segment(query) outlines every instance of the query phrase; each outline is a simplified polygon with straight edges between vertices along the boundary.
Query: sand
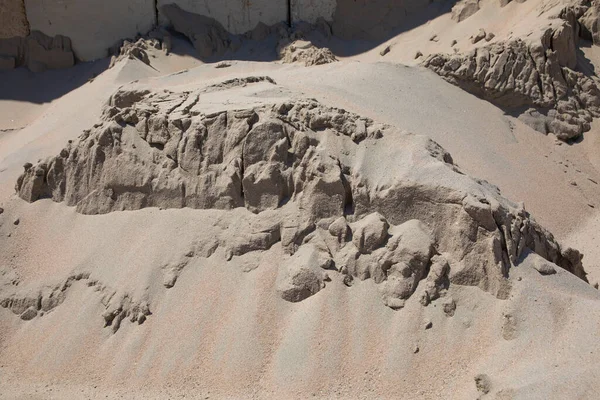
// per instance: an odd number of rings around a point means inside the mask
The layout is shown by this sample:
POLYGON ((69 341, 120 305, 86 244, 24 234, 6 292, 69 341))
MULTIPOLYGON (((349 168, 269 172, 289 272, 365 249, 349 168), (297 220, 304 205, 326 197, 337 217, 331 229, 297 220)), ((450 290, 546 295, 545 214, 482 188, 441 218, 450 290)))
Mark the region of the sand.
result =
MULTIPOLYGON (((536 131, 495 105, 450 84, 414 60, 414 53, 451 52, 450 40, 456 39, 461 52, 473 48, 468 38, 483 26, 501 39, 536 21, 542 2, 510 3, 501 9, 490 2, 481 2, 482 9, 457 25, 449 13, 354 55, 348 54, 361 43, 333 38, 330 45, 339 61, 316 66, 294 63, 245 61, 229 53, 226 68, 197 60, 190 42, 175 36, 172 54, 149 49, 150 66, 136 59, 123 59, 107 70, 108 59, 35 75, 23 69, 0 73, 0 194, 0 295, 35 294, 58 286, 62 303, 26 322, 7 308, 0 308, 0 399, 93 398, 338 398, 455 399, 474 398, 527 399, 596 398, 600 376, 597 332, 600 327, 600 293, 590 284, 528 250, 513 264, 504 282, 511 288, 505 297, 484 284, 452 284, 426 307, 418 300, 427 281, 421 280, 415 293, 397 311, 382 302, 381 283, 373 279, 346 281, 347 274, 330 270, 323 287, 300 302, 286 301, 278 290, 288 250, 279 241, 268 249, 230 258, 225 247, 206 250, 218 234, 241 239, 244 221, 265 220, 295 204, 294 198, 282 208, 255 214, 244 207, 223 210, 216 207, 152 207, 87 215, 57 199, 42 199, 29 203, 15 194, 15 185, 24 165, 58 155, 68 142, 100 122, 109 97, 120 89, 200 93, 198 108, 203 114, 313 99, 324 107, 337 107, 396 129, 430 137, 450 153, 463 176, 417 173, 412 176, 441 188, 454 187, 467 191, 464 181, 471 175, 497 186, 516 208, 520 203, 565 249, 568 245, 584 253, 583 264, 591 284, 600 281, 600 255, 598 248, 600 161, 598 153, 600 126, 596 120, 579 141, 569 144, 536 131), (128 316, 115 328, 102 315, 123 295, 128 316), (216 90, 205 88, 247 76, 267 76, 274 80, 216 90), (165 267, 178 269, 176 282, 169 288, 164 280, 165 267), (556 272, 547 276, 537 272, 547 263, 556 272), (386 45, 392 46, 384 57, 379 53, 386 45)), ((383 187, 410 162, 430 166, 409 144, 394 152, 405 132, 356 144, 368 162, 359 171, 383 187), (395 160, 393 154, 413 154, 408 162, 395 160)), ((338 135, 324 140, 324 147, 341 159, 354 157, 352 144, 338 135)), ((461 232, 461 222, 439 208, 428 217, 461 232)), ((405 217, 391 213, 391 237, 405 217)), ((238 54, 263 51, 260 43, 252 42, 238 54)), ((597 47, 582 48, 593 66, 597 47)), ((467 248, 448 239, 446 248, 467 248)), ((358 222, 348 220, 354 233, 358 222)), ((425 220, 425 211, 414 214, 425 220)))

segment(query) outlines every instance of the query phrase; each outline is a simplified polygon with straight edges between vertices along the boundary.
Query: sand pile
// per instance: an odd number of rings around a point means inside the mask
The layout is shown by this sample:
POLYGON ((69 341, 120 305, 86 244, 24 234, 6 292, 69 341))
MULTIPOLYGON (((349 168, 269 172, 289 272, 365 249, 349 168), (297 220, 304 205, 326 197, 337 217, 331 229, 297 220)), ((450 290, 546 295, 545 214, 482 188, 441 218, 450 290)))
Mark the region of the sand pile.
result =
MULTIPOLYGON (((334 273, 342 274, 348 287, 355 280, 373 279, 380 287, 384 303, 394 309, 402 308, 419 287, 419 301, 426 306, 451 284, 478 286, 503 299, 510 294, 509 269, 531 251, 586 280, 578 251, 562 247, 523 208, 501 197, 497 188, 464 175, 453 163, 450 155, 430 139, 405 133, 340 109, 326 107, 313 100, 267 104, 249 109, 204 113, 198 99, 206 93, 262 82, 277 85, 269 77, 249 77, 209 86, 196 92, 154 92, 147 90, 120 90, 113 95, 104 108, 102 119, 57 155, 35 165, 27 164, 15 187, 20 197, 31 202, 48 197, 74 207, 82 214, 99 214, 150 207, 232 210, 243 206, 256 215, 238 228, 214 233, 215 241, 200 244, 206 257, 223 248, 227 261, 241 257, 247 270, 256 270, 261 254, 279 242, 287 256, 281 263, 277 289, 285 300, 298 302, 321 291, 334 273)), ((4 305, 27 318, 43 308, 31 309, 33 300, 5 298, 4 305)), ((165 286, 172 287, 188 262, 182 260, 166 267, 165 286)), ((115 308, 127 315, 142 306, 118 304, 115 308)))
MULTIPOLYGON (((465 0, 453 4, 417 0, 398 3, 339 1, 331 7, 333 23, 264 26, 233 36, 214 20, 164 6, 172 29, 121 42, 108 69, 69 92, 59 91, 44 107, 23 102, 20 91, 11 90, 0 105, 7 129, 0 132, 0 398, 299 398, 500 399, 595 398, 600 354, 593 350, 600 317, 600 294, 587 280, 597 280, 592 222, 575 240, 564 241, 566 234, 594 214, 599 162, 594 139, 568 144, 534 132, 523 121, 567 141, 592 129, 599 109, 596 78, 581 68, 581 54, 594 55, 577 40, 597 40, 596 5, 577 7, 541 0, 515 4, 465 0), (402 27, 407 33, 348 60, 326 49, 362 52, 364 42, 345 42, 337 36, 383 39, 402 27), (510 16, 513 25, 480 21, 519 7, 531 14, 510 16), (431 70, 394 64, 402 56, 431 70), (414 60, 414 49, 427 56, 414 60)), ((24 76, 41 82, 45 75, 16 70, 4 73, 16 86, 24 76)), ((46 73, 58 82, 72 82, 70 70, 46 73)))
POLYGON ((109 69, 116 65, 120 61, 126 59, 136 59, 150 66, 151 64, 150 56, 148 54, 148 49, 162 50, 167 56, 171 49, 171 39, 170 35, 161 32, 149 37, 141 37, 134 41, 132 40, 124 40, 119 46, 115 46, 112 52, 115 53, 111 58, 109 69))
POLYGON ((321 65, 337 61, 337 59, 333 53, 327 48, 319 48, 313 45, 310 41, 302 40, 297 40, 290 43, 287 40, 279 44, 278 51, 280 58, 283 63, 302 63, 306 66, 321 65))

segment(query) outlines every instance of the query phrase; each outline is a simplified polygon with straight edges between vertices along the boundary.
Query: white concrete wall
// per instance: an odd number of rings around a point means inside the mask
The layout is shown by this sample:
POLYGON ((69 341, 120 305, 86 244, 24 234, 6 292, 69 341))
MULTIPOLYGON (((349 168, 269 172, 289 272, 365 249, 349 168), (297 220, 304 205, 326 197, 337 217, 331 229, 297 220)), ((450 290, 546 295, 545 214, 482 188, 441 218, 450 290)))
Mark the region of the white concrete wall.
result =
POLYGON ((38 30, 50 36, 61 34, 71 38, 74 52, 81 61, 88 61, 108 56, 108 49, 114 45, 121 39, 133 37, 138 33, 146 33, 153 28, 155 20, 155 9, 153 0, 25 0, 27 15, 31 30, 38 30))
POLYGON ((327 21, 332 21, 337 4, 337 0, 291 0, 292 13, 292 22, 304 21, 314 24, 319 17, 323 18, 327 21))
POLYGON ((288 4, 287 0, 157 0, 159 12, 159 23, 163 24, 167 22, 165 18, 160 11, 162 5, 174 3, 178 5, 184 10, 194 13, 211 17, 218 21, 230 32, 236 34, 240 34, 254 29, 259 22, 269 25, 288 20, 288 4))

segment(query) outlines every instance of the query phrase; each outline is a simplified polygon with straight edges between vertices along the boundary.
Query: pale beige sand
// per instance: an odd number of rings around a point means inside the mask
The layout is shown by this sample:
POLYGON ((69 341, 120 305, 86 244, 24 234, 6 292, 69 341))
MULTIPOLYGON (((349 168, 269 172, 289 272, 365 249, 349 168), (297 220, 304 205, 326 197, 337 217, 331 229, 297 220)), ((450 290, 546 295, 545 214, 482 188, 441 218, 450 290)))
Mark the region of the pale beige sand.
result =
MULTIPOLYGON (((137 79, 135 86, 187 91, 238 76, 268 75, 278 83, 276 90, 262 86, 210 94, 203 99, 206 108, 245 108, 269 99, 307 97, 431 137, 447 149, 466 172, 497 185, 508 198, 519 202, 560 239, 583 251, 590 281, 600 280, 600 254, 598 250, 600 160, 597 122, 581 143, 569 146, 536 132, 492 105, 460 90, 423 68, 398 65, 390 61, 411 61, 394 50, 383 59, 376 53, 317 67, 236 61, 229 68, 219 69, 182 56, 153 59, 153 69, 137 61, 121 62, 92 81, 44 105, 0 99, 0 129, 12 129, 0 134, 0 208, 0 265, 18 270, 24 288, 59 282, 82 266, 94 267, 102 284, 137 296, 152 295, 152 316, 141 326, 125 322, 115 335, 103 328, 101 295, 82 280, 70 286, 65 302, 44 317, 25 322, 0 307, 0 399, 133 398, 334 398, 459 399, 479 397, 473 378, 479 374, 489 375, 493 395, 502 399, 596 398, 600 379, 598 343, 600 328, 600 296, 598 291, 563 270, 549 277, 534 271, 531 258, 511 271, 512 293, 508 300, 500 300, 476 287, 451 286, 449 295, 458 302, 455 316, 446 316, 437 302, 424 309, 416 300, 397 313, 383 305, 372 281, 366 281, 349 288, 335 278, 324 291, 300 303, 286 303, 273 292, 281 247, 276 245, 256 270, 247 273, 216 258, 198 260, 184 270, 175 287, 166 292, 150 265, 177 257, 195 241, 208 239, 210 228, 225 212, 210 210, 146 210, 85 217, 66 205, 44 200, 29 204, 14 196, 14 184, 25 163, 58 153, 65 143, 96 123, 103 104, 118 87, 137 79)), ((415 50, 438 52, 422 45, 449 23, 449 15, 442 18, 396 39, 405 44, 410 59, 415 50)), ((461 42, 492 17, 484 8, 451 36, 443 36, 444 44, 455 36, 461 42)), ((508 5, 501 18, 515 17, 513 7, 536 7, 533 2, 508 5)), ((0 80, 24 79, 18 71, 0 74, 0 80)), ((499 20, 492 30, 500 32, 506 22, 499 20)), ((234 218, 248 211, 235 210, 226 218, 234 218)))

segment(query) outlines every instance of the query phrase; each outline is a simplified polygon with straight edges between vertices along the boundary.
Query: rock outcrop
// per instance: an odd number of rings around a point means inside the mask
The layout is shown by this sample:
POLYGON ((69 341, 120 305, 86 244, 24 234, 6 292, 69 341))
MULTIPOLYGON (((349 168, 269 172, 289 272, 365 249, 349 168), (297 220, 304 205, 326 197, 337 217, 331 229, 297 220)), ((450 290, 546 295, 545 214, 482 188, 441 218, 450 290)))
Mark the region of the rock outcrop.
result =
POLYGON ((575 249, 563 248, 522 208, 503 198, 495 187, 464 175, 440 146, 425 137, 408 134, 340 109, 326 107, 313 100, 300 100, 204 114, 201 97, 216 91, 229 90, 249 84, 276 85, 269 77, 247 77, 224 82, 193 92, 153 92, 141 89, 120 89, 106 103, 101 121, 63 149, 59 155, 26 167, 15 188, 20 197, 30 202, 45 198, 73 206, 82 214, 98 214, 149 207, 233 210, 244 207, 248 216, 228 223, 227 228, 190 251, 188 257, 161 266, 165 288, 173 287, 192 256, 222 254, 227 262, 238 263, 245 272, 259 267, 259 254, 268 254, 276 245, 285 256, 281 261, 277 290, 284 299, 295 302, 319 293, 336 276, 349 286, 356 280, 372 279, 379 285, 384 304, 397 310, 413 297, 425 305, 443 295, 449 284, 476 285, 503 299, 511 292, 507 276, 525 252, 531 251, 585 280, 580 254, 575 249))
MULTIPOLYGON (((600 116, 600 89, 596 79, 576 71, 578 39, 580 33, 578 19, 586 8, 569 7, 562 11, 559 19, 548 27, 526 39, 511 39, 479 47, 466 54, 436 54, 429 56, 423 64, 451 82, 506 109, 534 109, 540 117, 533 127, 545 133, 554 133, 559 139, 566 140, 574 139, 590 129, 592 118, 600 116)), ((529 110, 526 114, 531 115, 533 110, 529 110)))

